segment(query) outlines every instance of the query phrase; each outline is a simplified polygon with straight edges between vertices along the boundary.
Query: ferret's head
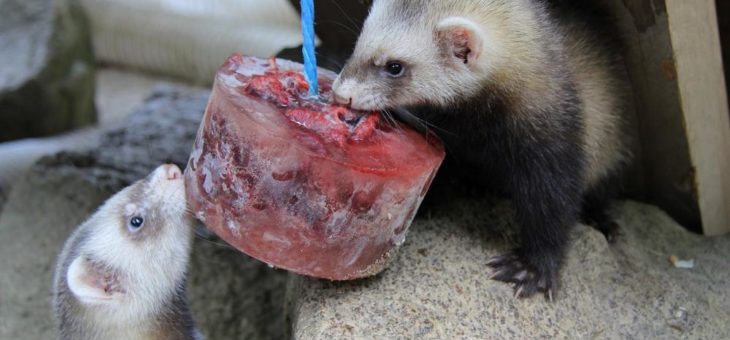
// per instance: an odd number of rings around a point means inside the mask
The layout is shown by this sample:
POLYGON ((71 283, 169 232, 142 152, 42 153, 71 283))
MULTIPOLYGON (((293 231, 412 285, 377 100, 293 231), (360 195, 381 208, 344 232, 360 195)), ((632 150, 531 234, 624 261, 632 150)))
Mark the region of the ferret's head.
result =
POLYGON ((494 46, 487 32, 483 29, 482 24, 468 18, 468 4, 459 5, 457 1, 435 1, 375 0, 352 55, 333 85, 335 100, 342 104, 350 104, 352 108, 363 110, 379 110, 393 107, 422 105, 445 106, 457 99, 476 94, 480 89, 484 79, 489 77, 493 64, 490 59, 494 46))
POLYGON ((187 213, 183 175, 176 165, 163 165, 154 170, 149 176, 124 189, 110 198, 81 228, 87 235, 81 243, 78 256, 70 264, 67 274, 67 282, 71 291, 83 305, 103 309, 107 307, 115 314, 114 319, 138 320, 157 310, 172 297, 184 282, 193 233, 190 218, 187 213))

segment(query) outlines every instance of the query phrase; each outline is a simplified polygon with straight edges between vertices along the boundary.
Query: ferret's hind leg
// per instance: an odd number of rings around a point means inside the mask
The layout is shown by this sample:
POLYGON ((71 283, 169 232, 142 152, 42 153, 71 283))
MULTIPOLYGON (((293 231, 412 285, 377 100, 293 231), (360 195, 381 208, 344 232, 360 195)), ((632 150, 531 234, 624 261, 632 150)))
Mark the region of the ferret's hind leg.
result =
POLYGON ((609 243, 613 243, 620 234, 619 226, 609 213, 611 205, 611 200, 616 194, 618 190, 616 185, 612 185, 608 182, 602 183, 591 189, 584 195, 582 207, 582 214, 581 216, 582 222, 593 227, 602 233, 606 238, 609 243))

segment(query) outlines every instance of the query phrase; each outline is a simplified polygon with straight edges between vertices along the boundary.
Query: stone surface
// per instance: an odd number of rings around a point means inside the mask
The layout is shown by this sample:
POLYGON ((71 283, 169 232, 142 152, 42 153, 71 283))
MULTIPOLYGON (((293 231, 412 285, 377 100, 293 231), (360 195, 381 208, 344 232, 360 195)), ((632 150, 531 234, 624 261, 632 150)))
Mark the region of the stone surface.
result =
POLYGON ((293 321, 293 338, 298 339, 356 338, 421 339, 473 338, 493 339, 568 338, 649 338, 672 339, 689 338, 730 339, 730 295, 730 273, 726 264, 730 256, 730 237, 706 238, 688 233, 657 208, 633 202, 620 203, 614 213, 624 232, 615 245, 609 245, 599 232, 582 225, 572 234, 574 241, 567 255, 567 262, 562 273, 562 289, 551 304, 541 297, 525 300, 515 300, 511 286, 488 280, 487 259, 505 249, 515 236, 508 229, 510 212, 507 204, 499 202, 457 201, 415 221, 408 240, 389 269, 378 277, 358 282, 336 283, 299 277, 290 282, 289 310, 293 321), (685 270, 672 267, 668 259, 670 255, 697 261, 694 269, 685 270))
POLYGON ((208 91, 189 88, 160 85, 155 88, 143 106, 127 118, 123 127, 106 133, 102 138, 100 149, 92 153, 100 166, 112 168, 120 173, 120 177, 128 183, 144 176, 161 163, 167 162, 177 164, 183 169, 187 161, 209 95, 208 91))
POLYGON ((5 203, 10 190, 10 184, 4 181, 0 180, 0 213, 2 213, 2 210, 5 203))
POLYGON ((63 243, 75 226, 82 222, 111 192, 107 190, 101 190, 85 176, 78 176, 87 170, 81 165, 77 168, 71 167, 57 171, 53 169, 35 171, 15 186, 0 217, 0 271, 2 275, 0 282, 0 339, 53 339, 55 334, 50 307, 52 278, 55 261, 63 243))
POLYGON ((280 270, 275 270, 219 241, 212 241, 198 238, 194 246, 188 282, 188 294, 196 322, 207 339, 284 339, 288 329, 284 312, 286 285, 288 274, 280 270))
MULTIPOLYGON (((208 91, 181 88, 159 87, 143 106, 129 117, 122 128, 113 130, 102 137, 98 149, 84 153, 64 153, 44 159, 16 184, 0 217, 0 334, 0 339, 50 339, 55 337, 50 306, 52 269, 62 245, 73 229, 82 221, 110 194, 144 175, 157 165, 167 161, 182 164, 186 161, 207 100, 208 91)), ((274 270, 216 241, 199 237, 194 246, 189 278, 189 295, 195 317, 209 339, 256 338, 282 338, 286 329, 283 310, 286 273, 274 270)))
POLYGON ((42 138, 36 138, 17 140, 0 143, 0 209, 2 208, 3 202, 3 193, 7 194, 13 186, 37 160, 44 156, 54 154, 65 150, 74 151, 87 150, 98 145, 101 135, 101 129, 95 128, 84 128, 65 135, 42 138))
POLYGON ((0 141, 26 137, 48 135, 91 123, 95 120, 94 97, 94 62, 86 18, 78 5, 73 1, 47 0, 0 0, 0 71, 0 125, 4 127, 0 132, 0 141))
MULTIPOLYGON (((290 326, 293 339, 407 338, 412 339, 485 338, 591 338, 730 339, 730 272, 726 269, 730 254, 730 236, 707 238, 689 234, 657 208, 633 202, 619 203, 614 213, 623 231, 616 244, 610 246, 599 233, 583 225, 575 230, 562 277, 562 289, 551 304, 539 297, 528 300, 513 300, 511 287, 488 280, 487 259, 514 244, 509 205, 499 200, 459 200, 433 208, 416 219, 406 241, 388 270, 373 279, 342 283, 314 280, 274 270, 214 240, 198 237, 194 246, 189 279, 189 295, 195 317, 208 339, 286 339, 290 326), (670 266, 669 255, 696 260, 694 269, 678 269, 670 266)), ((126 121, 123 127, 101 138, 98 150, 82 153, 66 153, 45 159, 16 184, 0 216, 0 339, 51 339, 54 333, 50 311, 51 275, 57 253, 73 228, 114 191, 165 161, 185 162, 209 93, 186 88, 158 88, 149 101, 126 121)))
POLYGON ((83 151, 96 147, 100 143, 101 135, 107 130, 118 127, 130 113, 142 103, 156 84, 167 80, 160 77, 107 68, 99 70, 96 74, 97 91, 95 93, 98 110, 98 122, 92 126, 72 131, 61 135, 39 138, 30 138, 0 143, 0 210, 12 185, 20 179, 30 166, 43 156, 50 155, 63 151, 83 151))

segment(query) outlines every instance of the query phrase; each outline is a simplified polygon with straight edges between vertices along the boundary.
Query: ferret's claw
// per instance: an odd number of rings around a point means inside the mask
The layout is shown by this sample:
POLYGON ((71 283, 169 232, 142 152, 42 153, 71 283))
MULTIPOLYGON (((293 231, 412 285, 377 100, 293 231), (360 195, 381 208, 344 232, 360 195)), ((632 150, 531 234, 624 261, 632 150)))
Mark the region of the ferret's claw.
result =
POLYGON ((514 296, 517 298, 523 298, 530 297, 539 292, 544 294, 549 301, 553 301, 553 293, 555 287, 557 272, 557 268, 546 266, 540 270, 535 266, 526 264, 514 251, 507 254, 493 257, 486 263, 495 270, 491 275, 489 279, 515 284, 515 291, 514 296))
POLYGON ((514 295, 515 298, 519 298, 522 297, 522 293, 524 288, 525 287, 521 285, 517 287, 516 287, 514 295))

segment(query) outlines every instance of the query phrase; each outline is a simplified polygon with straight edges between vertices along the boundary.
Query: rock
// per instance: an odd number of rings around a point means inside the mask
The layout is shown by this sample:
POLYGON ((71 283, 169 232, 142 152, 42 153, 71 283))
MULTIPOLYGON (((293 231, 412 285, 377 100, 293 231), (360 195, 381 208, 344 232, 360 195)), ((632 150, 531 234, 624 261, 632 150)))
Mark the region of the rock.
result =
POLYGON ((513 234, 504 230, 511 224, 506 203, 458 201, 435 212, 431 218, 419 218, 414 222, 408 240, 389 269, 378 277, 357 282, 337 283, 298 277, 291 281, 289 307, 294 339, 347 338, 409 338, 428 339, 461 338, 663 338, 730 338, 727 322, 730 318, 730 273, 727 269, 727 260, 730 256, 730 237, 707 238, 690 234, 657 208, 633 202, 621 203, 614 212, 624 232, 614 245, 609 245, 600 233, 586 226, 579 226, 572 235, 573 239, 562 274, 562 288, 552 304, 539 297, 526 300, 513 299, 511 286, 488 280, 487 259, 513 244, 513 234), (697 268, 685 270, 673 268, 667 258, 672 254, 697 261, 697 268))
POLYGON ((2 209, 5 203, 6 202, 10 187, 9 183, 8 183, 4 181, 0 180, 0 214, 2 213, 2 209))
POLYGON ((98 145, 101 134, 101 129, 97 128, 85 128, 66 134, 43 138, 31 138, 0 143, 0 208, 2 207, 3 199, 11 188, 12 184, 16 183, 35 162, 43 156, 50 155, 66 150, 87 150, 98 145))
POLYGON ((96 116, 93 102, 94 86, 94 61, 86 18, 78 5, 72 1, 40 0, 6 0, 0 2, 0 72, 0 127, 0 141, 25 137, 49 135, 94 122, 96 116))
POLYGON ((103 136, 99 150, 93 153, 97 162, 103 167, 114 168, 127 182, 131 182, 144 176, 161 163, 176 163, 182 170, 187 162, 209 95, 210 91, 163 84, 155 87, 143 106, 127 118, 123 128, 112 130, 103 136))
POLYGON ((111 129, 103 134, 97 147, 87 153, 74 153, 62 152, 40 160, 34 168, 48 172, 71 171, 77 176, 83 177, 103 189, 114 192, 145 176, 162 163, 174 163, 183 168, 187 161, 209 93, 205 90, 163 84, 154 88, 152 93, 141 107, 128 117, 122 127, 111 129), (79 168, 87 170, 79 172, 79 168))
POLYGON ((15 185, 0 216, 0 268, 3 278, 0 283, 0 339, 51 339, 56 337, 51 314, 52 280, 55 261, 63 243, 75 226, 81 223, 112 191, 100 189, 84 175, 89 169, 69 166, 65 169, 36 170, 15 185))
POLYGON ((266 265, 234 249, 221 241, 212 241, 198 238, 194 246, 188 281, 188 294, 195 319, 206 339, 284 339, 288 328, 284 311, 286 287, 288 275, 285 271, 271 269, 266 265))
MULTIPOLYGON (((387 271, 376 277, 352 282, 336 283, 297 276, 272 269, 212 239, 198 238, 194 246, 189 277, 189 297, 198 324, 209 339, 280 339, 290 335, 295 339, 344 338, 655 338, 668 339, 691 338, 729 339, 730 277, 726 262, 730 255, 730 236, 707 238, 688 233, 657 208, 633 202, 620 202, 614 213, 623 232, 615 244, 608 245, 601 234, 583 225, 575 229, 562 275, 562 289, 551 304, 539 297, 527 300, 514 300, 510 286, 488 280, 487 258, 514 245, 510 206, 501 200, 458 200, 436 207, 415 220, 407 240, 387 271), (696 262, 693 269, 675 269, 668 260, 670 255, 696 262)), ((73 228, 114 191, 142 176, 161 163, 169 160, 179 164, 186 162, 209 92, 193 89, 162 87, 122 127, 102 137, 99 148, 85 153, 66 153, 42 160, 14 186, 0 216, 0 339, 42 339, 55 338, 50 307, 52 272, 59 249, 73 228)))
MULTIPOLYGON (((97 150, 84 153, 63 153, 42 160, 13 188, 0 218, 0 270, 3 274, 0 287, 0 339, 47 339, 55 337, 51 308, 51 279, 57 255, 70 232, 93 211, 110 194, 145 175, 154 167, 165 162, 185 164, 207 101, 209 91, 159 86, 142 107, 130 116, 125 125, 104 135, 97 150)), ((200 327, 209 339, 252 338, 281 338, 286 330, 283 310, 286 273, 274 270, 216 241, 198 238, 194 246, 189 277, 189 296, 194 314, 200 327)))
POLYGON ((63 134, 40 138, 29 138, 0 143, 0 208, 13 183, 17 182, 37 160, 44 156, 55 154, 62 151, 85 151, 95 148, 99 145, 102 134, 109 129, 119 126, 123 121, 134 109, 140 106, 156 84, 162 82, 163 78, 111 69, 103 69, 97 72, 97 90, 95 94, 99 113, 99 121, 91 127, 79 129, 63 134))

